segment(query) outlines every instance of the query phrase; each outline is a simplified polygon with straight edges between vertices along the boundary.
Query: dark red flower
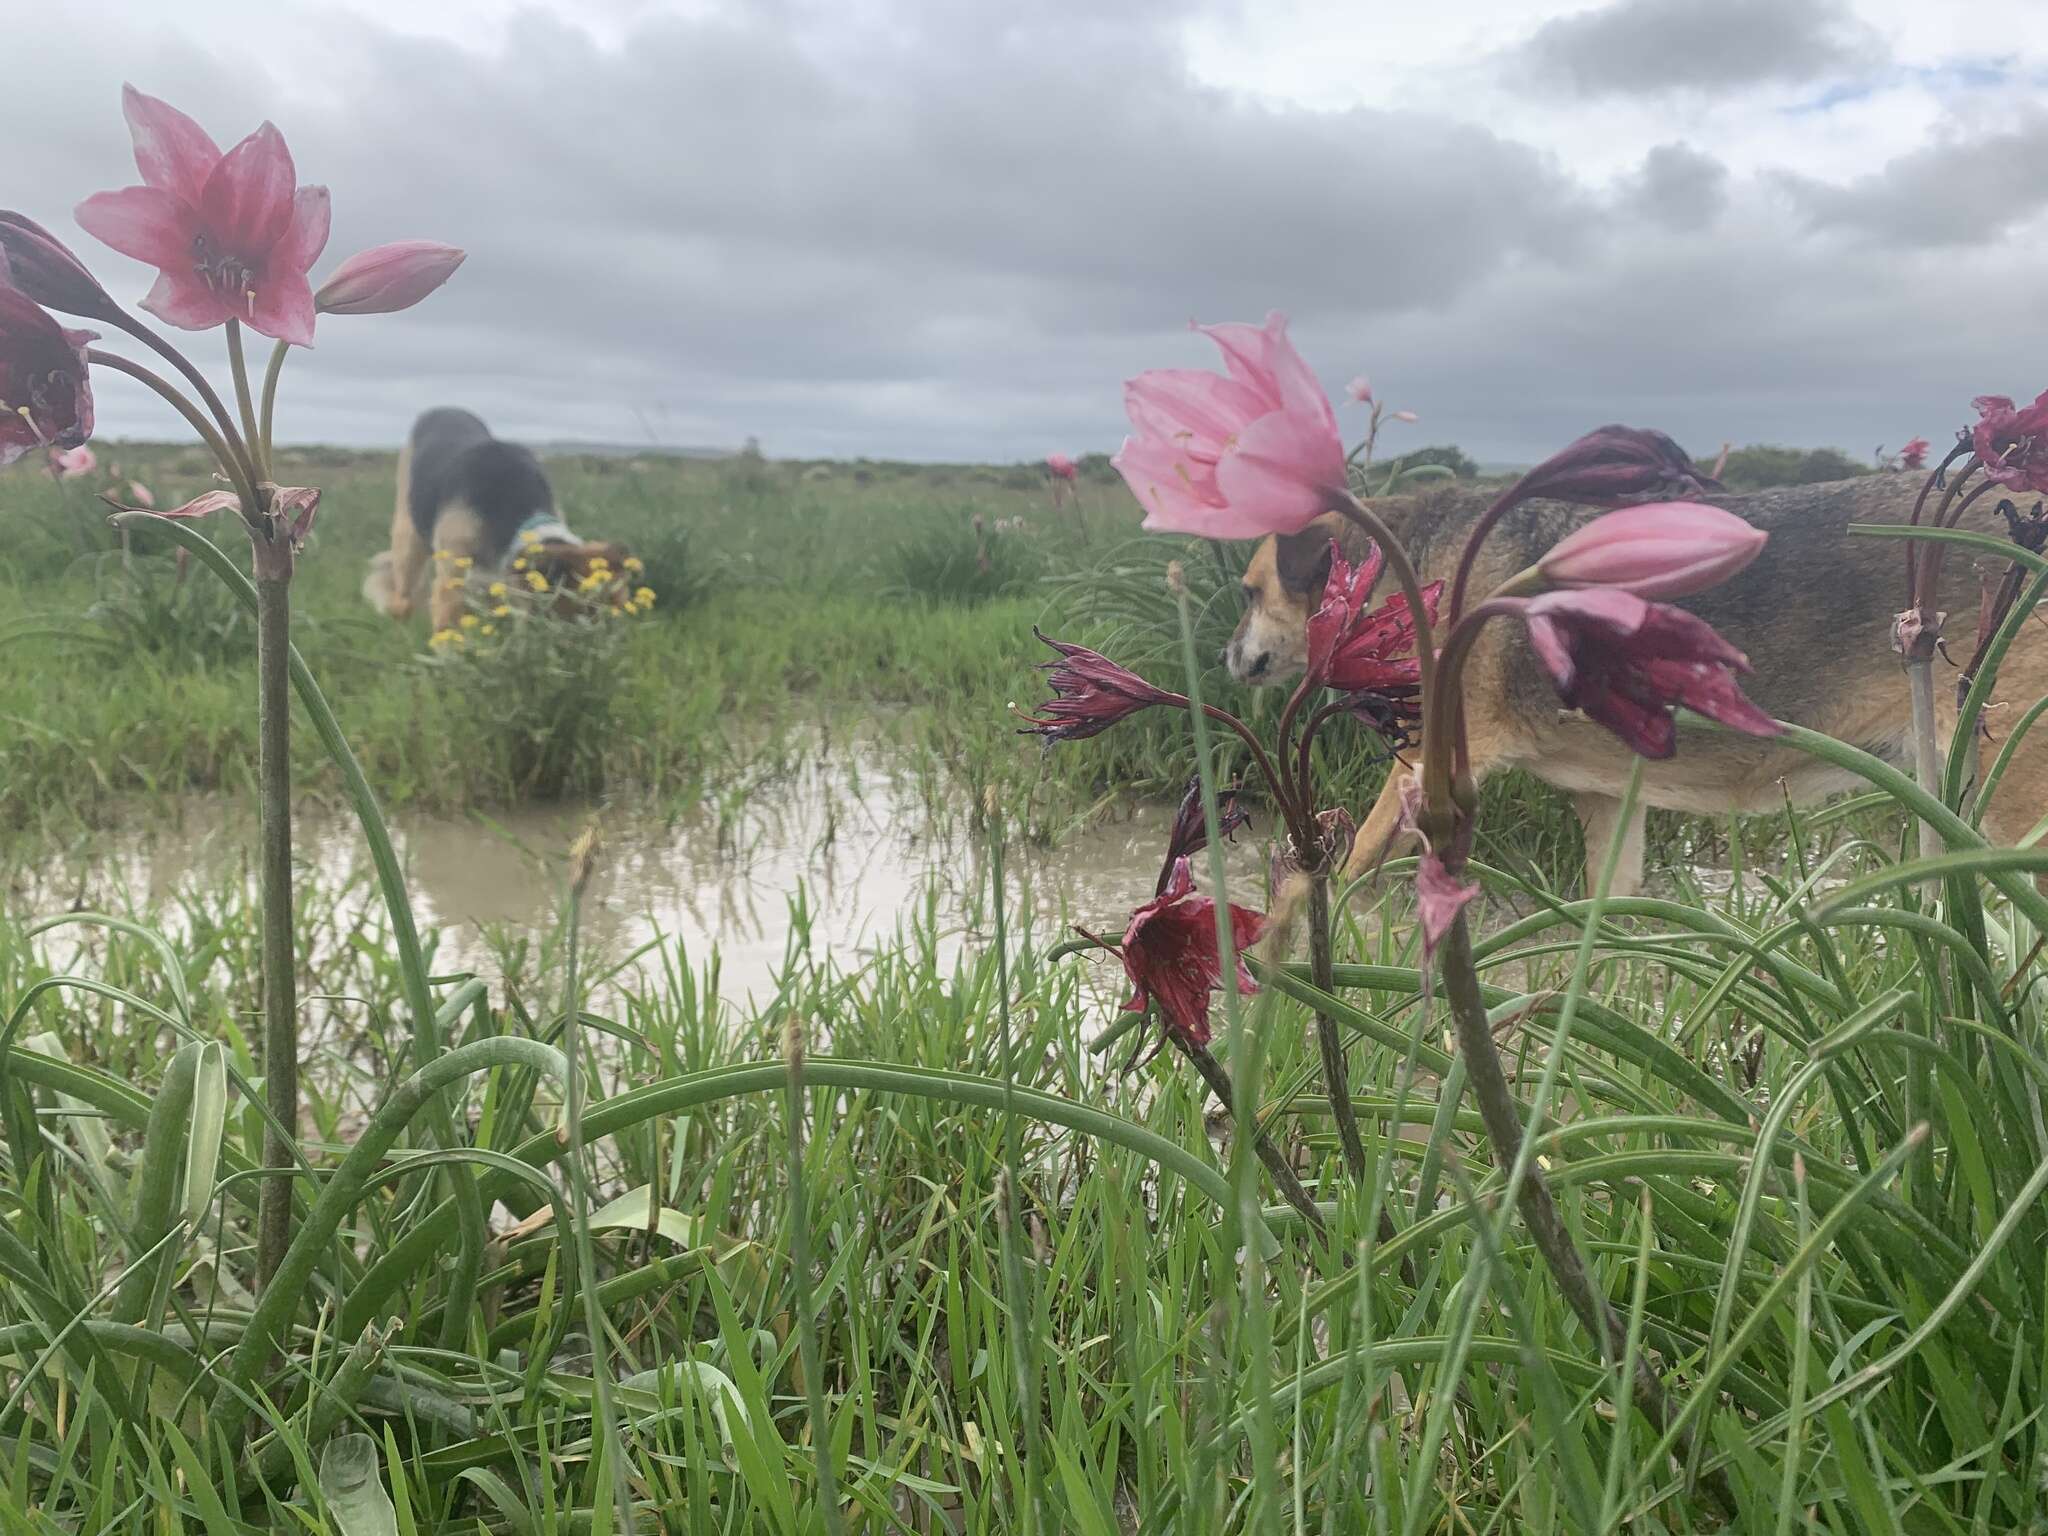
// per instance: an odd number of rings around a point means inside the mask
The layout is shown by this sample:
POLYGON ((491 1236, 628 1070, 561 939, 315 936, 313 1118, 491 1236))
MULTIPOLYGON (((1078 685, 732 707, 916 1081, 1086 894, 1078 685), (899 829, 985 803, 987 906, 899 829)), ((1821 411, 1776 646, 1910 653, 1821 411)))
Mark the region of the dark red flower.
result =
MULTIPOLYGON (((1210 1038, 1208 996, 1223 984, 1214 900, 1194 894, 1187 858, 1174 860, 1166 886, 1157 897, 1134 910, 1122 938, 1121 959, 1135 990, 1125 1010, 1142 1012, 1150 1002, 1157 1002, 1167 1031, 1189 1045, 1205 1045, 1210 1038)), ((1242 959, 1246 949, 1258 939, 1265 925, 1264 915, 1232 904, 1229 908, 1238 992, 1249 995, 1257 988, 1242 959)))
MULTIPOLYGON (((1416 686, 1421 678, 1415 655, 1416 628, 1404 594, 1397 593, 1377 608, 1370 608, 1371 595, 1383 565, 1383 555, 1375 543, 1356 566, 1347 563, 1334 539, 1323 599, 1307 625, 1306 671, 1310 686, 1322 685, 1347 693, 1394 690, 1416 686)), ((1439 580, 1423 590, 1426 613, 1433 623, 1444 584, 1439 580)))
POLYGON ((1972 430, 1972 446, 1991 480, 2021 491, 2048 495, 2048 390, 2027 407, 2017 408, 2008 396, 1979 396, 1971 402, 1981 418, 1972 430))
POLYGON ((0 211, 0 255, 4 255, 14 285, 36 303, 55 311, 118 323, 123 315, 117 303, 65 245, 37 223, 14 211, 0 211))
POLYGON ((1904 470, 1919 470, 1925 467, 1926 456, 1932 446, 1925 437, 1915 437, 1906 443, 1900 451, 1900 467, 1904 470))
MULTIPOLYGON (((1169 837, 1169 844, 1155 888, 1155 896, 1165 892, 1177 862, 1185 861, 1208 846, 1207 828, 1201 798, 1201 784, 1198 776, 1192 779, 1176 813, 1169 837)), ((1237 830, 1250 824, 1250 816, 1240 803, 1240 787, 1231 786, 1218 790, 1218 818, 1221 835, 1228 842, 1237 830)))
POLYGON ((0 256, 0 465, 9 464, 34 448, 74 448, 86 442, 93 429, 93 409, 85 347, 96 333, 68 330, 8 280, 8 263, 0 256))
POLYGON ((1610 424, 1590 432, 1526 473, 1515 486, 1516 500, 1540 498, 1600 505, 1618 504, 1637 499, 1656 499, 1699 494, 1719 487, 1712 477, 1699 474, 1690 458, 1676 442, 1662 432, 1610 424))
POLYGON ((1039 715, 1023 717, 1030 722, 1021 733, 1042 735, 1047 742, 1088 738, 1153 704, 1182 703, 1181 696, 1156 688, 1094 650, 1053 640, 1034 627, 1033 635, 1060 653, 1060 660, 1043 664, 1054 697, 1045 703, 1039 715))
POLYGON ((1683 610, 1609 587, 1548 593, 1522 604, 1531 641, 1564 702, 1611 729, 1639 754, 1652 759, 1668 758, 1676 751, 1674 706, 1682 705, 1734 729, 1758 736, 1776 735, 1780 727, 1741 693, 1734 674, 1750 671, 1746 658, 1704 621, 1683 610))

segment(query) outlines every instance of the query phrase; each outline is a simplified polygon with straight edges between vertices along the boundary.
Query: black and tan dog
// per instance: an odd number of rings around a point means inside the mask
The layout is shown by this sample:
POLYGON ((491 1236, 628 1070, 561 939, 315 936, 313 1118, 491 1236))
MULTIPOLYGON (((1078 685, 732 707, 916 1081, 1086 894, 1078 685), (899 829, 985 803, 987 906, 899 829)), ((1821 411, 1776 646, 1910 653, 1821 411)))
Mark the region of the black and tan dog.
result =
MULTIPOLYGON (((1847 533, 1850 523, 1906 523, 1922 481, 1918 475, 1877 474, 1848 481, 1706 498, 1770 534, 1758 560, 1730 580, 1679 603, 1706 620, 1750 659, 1743 691, 1773 717, 1832 735, 1911 772, 1910 696, 1889 636, 1894 615, 1905 606, 1904 545, 1847 533)), ((1571 794, 1585 832, 1589 869, 1598 872, 1615 837, 1624 839, 1614 890, 1625 895, 1641 885, 1645 805, 1703 814, 1765 811, 1864 784, 1791 747, 1682 722, 1676 756, 1645 763, 1638 811, 1624 828, 1619 811, 1632 756, 1616 736, 1560 704, 1519 625, 1497 621, 1489 626, 1464 671, 1470 753, 1476 775, 1518 767, 1571 794)), ((1244 613, 1225 655, 1232 674, 1247 684, 1280 683, 1302 670, 1307 617, 1321 597, 1333 535, 1354 559, 1365 541, 1349 523, 1330 515, 1298 535, 1267 539, 1258 547, 1243 579, 1244 613)), ((1452 574, 1467 531, 1490 500, 1484 491, 1455 489, 1373 504, 1400 537, 1425 582, 1452 574)), ((1597 511, 1534 501, 1511 511, 1483 546, 1469 591, 1482 596, 1597 511)), ((1983 821, 1988 836, 2005 845, 2020 841, 2048 811, 2048 733, 2035 731, 2017 749, 1983 821)), ((2003 662, 1986 720, 1995 737, 2048 691, 2048 635, 2030 621, 2003 662)), ((1952 548, 1945 559, 1939 605, 1965 658, 1973 644, 1980 604, 1979 570, 2001 573, 2005 562, 1952 548)), ((1397 774, 1360 827, 1345 874, 1355 879, 1397 847, 1400 819, 1397 774)), ((1952 668, 1935 689, 1944 752, 1957 722, 1952 668)), ((1988 497, 1965 514, 1962 527, 2004 536, 2005 526, 1988 497)))
POLYGON ((612 573, 605 596, 622 602, 629 552, 618 543, 581 541, 566 525, 539 459, 526 448, 494 438, 478 416, 457 408, 437 408, 420 415, 399 457, 390 549, 374 556, 362 591, 369 602, 396 619, 410 618, 432 572, 430 612, 436 632, 456 626, 464 611, 468 583, 500 574, 518 557, 549 588, 577 589, 594 571, 612 573))

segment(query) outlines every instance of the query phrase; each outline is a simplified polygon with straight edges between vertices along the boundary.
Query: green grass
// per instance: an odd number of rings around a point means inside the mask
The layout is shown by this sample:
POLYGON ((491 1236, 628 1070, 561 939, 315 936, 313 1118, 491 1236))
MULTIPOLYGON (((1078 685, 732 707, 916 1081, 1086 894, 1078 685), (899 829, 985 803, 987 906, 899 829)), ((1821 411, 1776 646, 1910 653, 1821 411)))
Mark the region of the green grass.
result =
MULTIPOLYGON (((398 885, 358 923, 312 878, 297 903, 310 1062, 296 1283, 253 1296, 249 1275, 260 1123, 257 917, 240 880, 42 929, 0 922, 0 1518, 8 1531, 829 1532, 825 1477, 858 1532, 1457 1532, 1719 1530, 1723 1522, 1627 1400, 1491 1193, 1501 1182, 1420 975, 1398 869, 1385 896, 1346 910, 1333 1000, 1278 968, 1244 1017, 1264 1051, 1257 1110, 1328 1211, 1325 1247, 1284 1208, 1237 1212, 1211 1104, 1172 1052, 1131 1073, 1087 1045, 1108 1023, 1078 955, 1013 911, 1006 937, 941 964, 933 917, 914 912, 871 960, 794 968, 765 1007, 737 1013, 666 947, 617 972, 599 955, 565 1017, 561 943, 495 988, 408 951, 398 885), (1314 1001, 1339 1021, 1395 1240, 1375 1240, 1373 1191, 1347 1181, 1307 1035, 1314 1001), (505 1207, 488 1240, 462 1222, 454 1179, 505 1207), (563 1056, 573 1032, 586 1101, 569 1114, 563 1056), (794 1094, 784 1049, 793 1019, 811 1048, 794 1094)), ((1757 1532, 2002 1532, 2043 1528, 2048 1344, 2048 1061, 2031 963, 2043 853, 1990 855, 1953 819, 1938 910, 1901 854, 1898 776, 1813 741, 1869 772, 1890 813, 1729 829, 1751 880, 1610 905, 1566 1009, 1586 915, 1553 803, 1496 791, 1475 869, 1497 897, 1477 950, 1519 1094, 1557 1073, 1537 1147, 1577 1243, 1757 1532)), ((1089 521, 995 583, 903 557, 903 540, 1046 509, 999 472, 665 465, 564 467, 571 516, 642 544, 672 601, 618 627, 618 675, 561 790, 684 801, 735 779, 817 720, 857 721, 925 768, 971 842, 991 790, 1012 840, 1055 840, 1102 798, 1179 788, 1186 738, 1163 717, 1041 759, 1001 710, 1036 698, 1030 622, 1057 622, 1176 682, 1163 556, 1186 559, 1207 655, 1227 625, 1228 566, 1175 540, 1122 545, 1124 511, 1096 486, 1089 521)), ((228 604, 87 621, 108 566, 84 501, 22 476, 0 485, 0 525, 15 529, 0 795, 20 849, 55 828, 147 813, 160 795, 247 787, 253 678, 228 604)), ((484 808, 517 794, 530 718, 495 728, 352 595, 383 526, 384 466, 338 463, 301 594, 304 651, 382 800, 484 808)), ((347 792, 301 722, 306 792, 347 792)))

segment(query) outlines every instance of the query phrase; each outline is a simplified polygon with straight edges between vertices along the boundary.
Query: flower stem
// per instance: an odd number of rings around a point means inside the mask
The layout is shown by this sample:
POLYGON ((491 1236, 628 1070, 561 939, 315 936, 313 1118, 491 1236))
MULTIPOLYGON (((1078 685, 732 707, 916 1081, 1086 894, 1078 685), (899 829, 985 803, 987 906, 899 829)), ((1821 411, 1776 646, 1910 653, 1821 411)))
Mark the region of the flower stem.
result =
POLYGON ((87 354, 89 364, 122 373, 139 381, 176 408, 205 443, 233 484, 243 503, 243 518, 253 531, 257 526, 253 519, 258 516, 255 480, 244 459, 236 453, 222 433, 192 401, 172 383, 153 371, 120 355, 93 348, 87 354))
MULTIPOLYGON (((139 321, 125 316, 117 322, 125 332, 141 342, 167 361, 187 380, 211 413, 223 443, 216 456, 234 479, 233 469, 239 468, 252 487, 260 477, 248 447, 237 433, 233 419, 212 385, 190 360, 163 337, 139 321)), ((214 436, 205 428, 200 426, 201 436, 214 436)))
POLYGON ((266 1130, 264 1164, 279 1171, 262 1185, 259 1201, 256 1273, 259 1291, 271 1281, 291 1241, 292 1153, 289 1137, 296 1137, 299 1118, 295 956, 293 942, 289 736, 290 714, 290 579, 288 575, 262 576, 256 581, 259 730, 260 895, 262 935, 263 1077, 271 1121, 266 1130))
POLYGON ((290 350, 290 344, 280 340, 274 347, 266 369, 261 395, 257 451, 260 455, 266 473, 274 475, 274 456, 273 427, 275 399, 282 368, 290 350))
POLYGON ((1230 1080, 1213 1054, 1204 1046, 1188 1043, 1175 1034, 1174 1042, 1195 1066, 1220 1106, 1232 1119, 1240 1134, 1251 1136, 1253 1148, 1282 1195, 1312 1229, 1320 1234, 1326 1230, 1323 1217, 1283 1154, 1257 1122, 1239 1115, 1235 1107, 1230 1080))
MULTIPOLYGON (((1516 1166, 1525 1133, 1493 1037, 1472 953, 1466 915, 1461 911, 1454 919, 1439 952, 1440 971, 1457 1036, 1459 1050, 1497 1162, 1505 1175, 1516 1166)), ((1562 1219, 1540 1168, 1530 1165, 1518 1194, 1518 1205, 1533 1240, 1570 1308, 1594 1339, 1603 1359, 1611 1365, 1628 1357, 1626 1330, 1590 1277, 1584 1261, 1562 1219)), ((1673 1424, 1675 1413, 1660 1381, 1646 1360, 1637 1355, 1633 1392, 1638 1407, 1661 1435, 1673 1424)), ((1731 1518, 1736 1504, 1724 1475, 1716 1472, 1705 1479, 1709 1493, 1731 1518)), ((1680 1455, 1690 1458, 1690 1432, 1679 1437, 1680 1455)))
POLYGON ((226 339, 244 441, 247 445, 255 480, 260 483, 271 478, 255 411, 239 322, 231 316, 226 323, 226 339))
POLYGON ((1520 492, 1522 481, 1518 479, 1488 507, 1467 536, 1449 592, 1445 612, 1446 622, 1455 623, 1462 613, 1464 594, 1481 545, 1502 516, 1522 499, 1520 492))
MULTIPOLYGON (((1945 784, 1938 744, 1932 664, 1934 646, 1931 642, 1913 647, 1904 664, 1911 702, 1916 778, 1928 795, 1942 796, 1945 784)), ((1940 831, 1924 817, 1918 819, 1919 848, 1922 859, 1939 857, 1946 849, 1946 842, 1940 831)), ((1930 881, 1927 888, 1931 891, 1936 883, 1930 881)))
MULTIPOLYGON (((1368 1163, 1351 1096, 1345 1050, 1335 1019, 1317 1009, 1315 1017, 1325 1085, 1342 1146, 1347 1172, 1355 1182, 1367 1177, 1368 1163)), ((1313 872, 1308 875, 1308 916, 1311 975, 1318 990, 1334 995, 1328 860, 1319 858, 1313 872)))

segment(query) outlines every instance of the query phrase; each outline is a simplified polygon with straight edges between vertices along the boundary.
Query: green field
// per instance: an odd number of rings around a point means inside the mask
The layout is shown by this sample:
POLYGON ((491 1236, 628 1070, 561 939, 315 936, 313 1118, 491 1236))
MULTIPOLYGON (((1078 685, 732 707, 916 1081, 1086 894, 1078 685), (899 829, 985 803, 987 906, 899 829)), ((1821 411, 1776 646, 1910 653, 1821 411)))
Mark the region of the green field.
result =
MULTIPOLYGON (((908 912, 898 947, 791 974, 770 1005, 736 1011, 667 950, 626 971, 580 949, 570 900, 514 986, 436 969, 409 949, 396 885, 346 928, 302 898, 300 996, 347 1026, 309 1077, 294 1245, 278 1280, 258 1286, 251 1247, 262 1144, 257 913, 246 881, 106 916, 6 910, 0 930, 5 1185, 0 1190, 0 1520, 7 1531, 1016 1532, 2014 1531, 2048 1529, 2048 1060, 2033 967, 2043 854, 1986 854, 1959 821, 1945 865, 1915 870, 1897 775, 1837 812, 1729 826, 1661 820, 1652 893, 1596 912, 1579 888, 1577 831, 1550 793, 1512 781, 1489 790, 1474 867, 1489 888, 1478 958, 1525 1123, 1596 1284, 1627 1323, 1629 1359, 1605 1365, 1516 1222, 1419 958, 1399 871, 1339 916, 1334 999, 1372 1167, 1347 1173, 1320 1080, 1305 967, 1273 963, 1218 1047, 1328 1223, 1320 1238, 1278 1196, 1187 1064, 1170 1051, 1126 1071, 1136 1034, 1101 1052, 1096 958, 1016 916, 1004 856, 1060 846, 1109 808, 1179 796, 1190 767, 1186 721, 1162 712, 1044 755, 1006 710, 1041 698, 1033 623, 1185 687, 1168 559, 1187 572, 1205 695, 1264 721, 1278 701, 1233 690, 1212 662, 1235 617, 1236 551, 1135 533, 1131 502, 1097 464, 1059 513, 1037 469, 566 459, 551 467, 572 523, 640 550, 658 600, 648 615, 436 650, 365 608, 356 587, 389 522, 388 457, 283 454, 278 477, 327 489, 295 590, 299 645, 382 805, 463 816, 545 799, 657 817, 758 787, 780 755, 854 737, 928 783, 927 809, 988 883, 969 944, 942 962, 937 917, 908 912), (1690 1464, 1628 1402, 1635 1359, 1659 1373, 1693 1438, 1690 1464), (1691 865, 1735 868, 1706 896, 1691 865)), ((120 550, 86 489, 17 470, 0 479, 0 844, 17 871, 205 796, 254 800, 251 624, 220 585, 147 534, 120 550)), ((1361 808, 1383 771, 1362 731, 1323 742, 1327 797, 1361 808)), ((203 465, 164 450, 99 447, 168 502, 206 487, 203 465)), ((347 784, 301 713, 293 747, 301 801, 346 810, 347 784)))

